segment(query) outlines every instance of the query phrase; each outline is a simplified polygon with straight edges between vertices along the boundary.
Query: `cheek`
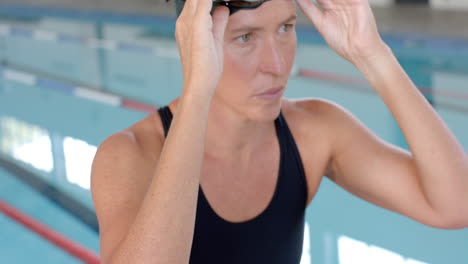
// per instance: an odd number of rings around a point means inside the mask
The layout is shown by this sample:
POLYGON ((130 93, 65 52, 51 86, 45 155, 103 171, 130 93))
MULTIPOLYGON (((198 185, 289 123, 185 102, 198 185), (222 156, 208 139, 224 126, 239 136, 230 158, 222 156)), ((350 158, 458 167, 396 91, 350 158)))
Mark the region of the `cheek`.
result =
POLYGON ((223 77, 226 77, 230 82, 235 83, 240 83, 248 81, 252 79, 255 75, 256 70, 258 62, 254 59, 259 57, 253 52, 245 53, 237 50, 233 50, 225 52, 224 59, 224 66, 223 77))

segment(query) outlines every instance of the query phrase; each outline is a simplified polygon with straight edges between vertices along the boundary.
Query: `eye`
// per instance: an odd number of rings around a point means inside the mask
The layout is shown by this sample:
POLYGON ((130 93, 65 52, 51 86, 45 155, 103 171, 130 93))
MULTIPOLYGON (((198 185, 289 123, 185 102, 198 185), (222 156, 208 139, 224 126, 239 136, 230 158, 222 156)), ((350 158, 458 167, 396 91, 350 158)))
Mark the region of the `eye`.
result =
POLYGON ((241 42, 242 43, 246 43, 251 39, 252 35, 250 32, 249 34, 245 34, 241 36, 238 38, 241 42))
POLYGON ((281 32, 289 32, 289 30, 291 30, 294 26, 294 24, 285 24, 280 28, 284 31, 281 32))

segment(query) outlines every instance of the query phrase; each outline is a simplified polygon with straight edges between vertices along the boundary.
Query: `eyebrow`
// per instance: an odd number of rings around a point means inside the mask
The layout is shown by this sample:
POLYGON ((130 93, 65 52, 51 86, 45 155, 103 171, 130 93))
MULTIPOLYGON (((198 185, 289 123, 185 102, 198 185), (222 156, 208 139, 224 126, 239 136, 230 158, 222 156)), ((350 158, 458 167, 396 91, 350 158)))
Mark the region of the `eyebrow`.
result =
MULTIPOLYGON (((235 34, 240 32, 253 31, 259 31, 263 30, 263 27, 247 26, 243 27, 242 27, 232 30, 231 29, 231 33, 235 34)), ((296 19, 297 17, 297 15, 296 14, 292 14, 291 16, 279 24, 280 25, 282 25, 292 21, 296 19)))

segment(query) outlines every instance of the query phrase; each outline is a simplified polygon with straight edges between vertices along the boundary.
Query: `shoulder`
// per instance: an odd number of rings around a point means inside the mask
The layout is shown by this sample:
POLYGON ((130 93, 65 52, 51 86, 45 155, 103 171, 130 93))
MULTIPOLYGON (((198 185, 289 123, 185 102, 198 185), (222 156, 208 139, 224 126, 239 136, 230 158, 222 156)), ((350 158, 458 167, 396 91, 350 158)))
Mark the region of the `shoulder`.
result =
POLYGON ((293 116, 305 117, 322 118, 330 118, 335 117, 338 115, 348 114, 348 112, 345 108, 334 102, 326 99, 320 98, 304 98, 302 99, 287 99, 283 100, 283 112, 286 112, 293 116))
POLYGON ((331 149, 338 149, 352 141, 358 138, 365 139, 371 139, 375 140, 374 134, 358 119, 348 110, 336 103, 325 99, 309 98, 311 99, 289 100, 283 101, 283 112, 290 128, 294 133, 294 129, 299 137, 304 139, 304 144, 309 144, 313 139, 316 144, 318 138, 331 149))
POLYGON ((123 130, 111 135, 102 142, 98 148, 94 163, 101 161, 109 162, 111 161, 126 162, 138 159, 151 159, 155 154, 151 152, 157 147, 162 145, 164 140, 164 134, 159 116, 157 113, 153 113, 142 120, 123 130))
MULTIPOLYGON (((165 139, 165 133, 161 118, 158 111, 150 114, 146 117, 127 128, 123 130, 111 135, 102 142, 98 148, 93 164, 93 168, 104 166, 110 162, 118 162, 119 166, 134 166, 143 163, 146 165, 154 165, 157 161, 165 139)), ((177 107, 178 98, 169 104, 172 111, 177 107)))
POLYGON ((144 184, 145 180, 150 178, 148 172, 155 166, 164 142, 164 133, 158 113, 153 113, 142 120, 123 130, 111 135, 102 142, 98 148, 92 164, 91 186, 93 194, 97 189, 101 190, 105 186, 115 185, 113 187, 125 186, 128 181, 132 180, 136 184, 140 183, 144 184))
POLYGON ((310 131, 316 131, 320 130, 325 131, 329 134, 333 132, 336 128, 336 126, 340 126, 342 119, 353 119, 352 114, 343 107, 332 101, 320 98, 306 98, 302 99, 292 100, 288 99, 283 101, 282 111, 291 129, 310 131))
POLYGON ((108 256, 115 246, 124 236, 143 199, 149 185, 163 145, 164 137, 161 123, 157 113, 153 113, 144 119, 125 129, 110 136, 101 143, 94 158, 91 174, 91 192, 98 220, 101 237, 101 256, 108 256))
POLYGON ((312 190, 317 186, 321 175, 329 175, 331 163, 336 153, 336 149, 348 142, 352 141, 366 129, 352 114, 343 107, 336 103, 325 99, 315 98, 309 98, 297 100, 284 100, 282 110, 285 118, 297 144, 309 181, 309 189, 312 190))
POLYGON ((308 200, 307 205, 311 202, 317 191, 323 175, 327 175, 333 155, 333 144, 336 139, 337 127, 340 117, 345 111, 341 106, 331 101, 318 98, 309 98, 297 100, 283 100, 282 111, 287 123, 296 143, 305 171, 308 188, 308 200))

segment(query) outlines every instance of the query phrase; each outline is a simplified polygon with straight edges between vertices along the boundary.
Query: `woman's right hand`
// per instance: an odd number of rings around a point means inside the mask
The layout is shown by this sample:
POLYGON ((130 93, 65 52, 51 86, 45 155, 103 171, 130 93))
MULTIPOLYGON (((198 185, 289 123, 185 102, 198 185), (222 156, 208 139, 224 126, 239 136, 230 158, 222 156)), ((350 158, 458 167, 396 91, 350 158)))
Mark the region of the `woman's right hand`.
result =
POLYGON ((184 90, 194 85, 194 89, 201 89, 198 93, 212 95, 217 87, 223 71, 223 46, 224 34, 227 24, 229 16, 229 11, 227 7, 222 6, 217 8, 211 17, 210 13, 212 6, 212 0, 187 0, 176 23, 176 31, 175 35, 178 46, 183 68, 184 90))

